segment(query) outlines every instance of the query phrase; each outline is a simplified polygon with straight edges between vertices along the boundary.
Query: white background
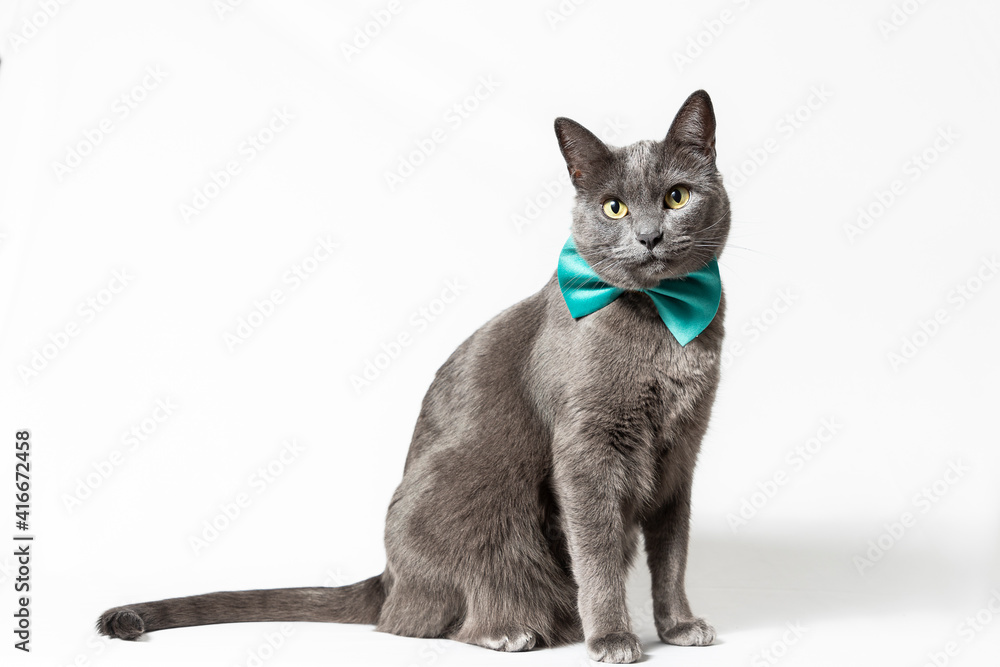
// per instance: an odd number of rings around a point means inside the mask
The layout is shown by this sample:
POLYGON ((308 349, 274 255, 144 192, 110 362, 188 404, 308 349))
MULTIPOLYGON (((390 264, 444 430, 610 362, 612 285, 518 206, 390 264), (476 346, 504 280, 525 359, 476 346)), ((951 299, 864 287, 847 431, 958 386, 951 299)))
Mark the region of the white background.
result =
MULTIPOLYGON (((152 634, 140 643, 98 641, 91 625, 101 610, 122 603, 216 590, 349 583, 382 571, 384 511, 399 477, 422 395, 440 363, 485 320, 544 285, 568 232, 571 198, 551 121, 564 114, 621 144, 662 136, 683 99, 698 87, 710 91, 718 118, 719 165, 731 190, 735 221, 722 269, 729 302, 726 368, 696 479, 688 586, 693 607, 716 625, 720 641, 708 649, 659 644, 649 615, 648 575, 640 558, 632 584, 635 623, 651 664, 914 665, 993 665, 1000 646, 1000 585, 1000 458, 996 423, 1000 280, 990 267, 1000 252, 996 217, 999 7, 991 2, 609 2, 407 2, 354 54, 344 50, 386 4, 248 0, 226 12, 211 2, 119 2, 0 2, 0 433, 32 429, 33 655, 12 650, 12 549, 1 549, 3 655, 24 664, 253 664, 253 651, 270 664, 579 665, 586 660, 583 645, 511 656, 450 642, 382 636, 367 626, 299 624, 271 651, 278 624, 196 628, 152 634), (189 541, 242 492, 252 500, 219 536, 197 552, 189 541), (285 300, 233 351, 225 339, 276 288, 285 300), (305 449, 262 489, 250 477, 278 456, 289 438, 305 449), (422 146, 414 172, 391 188, 385 177, 422 146), (305 261, 327 234, 340 248, 326 262, 305 261), (384 368, 359 391, 350 380, 377 360, 384 368), (411 339, 387 365, 380 348, 402 334, 411 339), (283 278, 294 265, 316 269, 298 287, 283 278), (223 189, 210 185, 231 160, 240 168, 223 189), (181 210, 207 191, 214 197, 187 221, 181 210), (278 132, 264 132, 277 109, 294 117, 278 132), (162 422, 151 421, 159 399, 177 406, 162 422), (437 302, 449 280, 461 287, 451 304, 437 302), (271 140, 247 161, 247 136, 271 140), (132 427, 148 431, 134 449, 122 438, 132 427), (125 289, 106 291, 117 270, 129 275, 125 289), (811 459, 796 464, 795 448, 808 446, 811 459), (860 208, 874 214, 857 228, 860 208)), ((12 489, 6 481, 0 534, 14 534, 12 489)))

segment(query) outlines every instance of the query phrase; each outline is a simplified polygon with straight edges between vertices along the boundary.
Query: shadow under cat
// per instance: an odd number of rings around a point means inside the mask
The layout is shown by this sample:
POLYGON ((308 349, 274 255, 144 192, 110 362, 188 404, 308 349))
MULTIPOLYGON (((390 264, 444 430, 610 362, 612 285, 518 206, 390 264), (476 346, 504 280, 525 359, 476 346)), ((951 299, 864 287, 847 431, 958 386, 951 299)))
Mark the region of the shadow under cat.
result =
MULTIPOLYGON (((805 622, 864 616, 887 616, 924 609, 936 609, 960 600, 962 590, 969 590, 970 572, 934 549, 905 548, 902 544, 888 551, 861 574, 853 558, 866 555, 867 539, 843 528, 818 531, 813 527, 805 534, 798 533, 779 536, 692 532, 686 585, 693 605, 715 625, 719 633, 718 643, 724 643, 728 633, 772 627, 781 628, 791 621, 805 622)), ((629 578, 629 594, 635 631, 644 642, 656 642, 656 633, 649 604, 650 575, 638 558, 629 578)))

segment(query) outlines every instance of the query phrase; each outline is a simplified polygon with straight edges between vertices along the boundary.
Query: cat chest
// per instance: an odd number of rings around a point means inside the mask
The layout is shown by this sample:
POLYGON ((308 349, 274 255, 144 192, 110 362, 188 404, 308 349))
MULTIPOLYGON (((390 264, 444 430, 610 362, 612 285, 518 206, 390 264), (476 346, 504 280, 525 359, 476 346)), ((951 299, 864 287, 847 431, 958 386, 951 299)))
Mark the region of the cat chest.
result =
POLYGON ((633 368, 631 381, 620 389, 618 405, 608 405, 612 410, 622 415, 631 415, 629 421, 637 431, 645 432, 654 446, 673 438, 683 426, 704 410, 704 401, 714 388, 715 377, 711 370, 679 364, 675 358, 669 363, 651 363, 645 368, 633 368))
POLYGON ((683 349, 673 341, 660 340, 650 344, 648 337, 643 341, 634 338, 609 344, 605 341, 593 348, 582 368, 585 381, 578 384, 574 403, 585 405, 587 414, 597 417, 612 430, 615 435, 627 432, 633 438, 652 443, 671 436, 680 423, 687 422, 705 408, 701 405, 712 392, 718 377, 718 355, 699 349, 696 340, 683 349))

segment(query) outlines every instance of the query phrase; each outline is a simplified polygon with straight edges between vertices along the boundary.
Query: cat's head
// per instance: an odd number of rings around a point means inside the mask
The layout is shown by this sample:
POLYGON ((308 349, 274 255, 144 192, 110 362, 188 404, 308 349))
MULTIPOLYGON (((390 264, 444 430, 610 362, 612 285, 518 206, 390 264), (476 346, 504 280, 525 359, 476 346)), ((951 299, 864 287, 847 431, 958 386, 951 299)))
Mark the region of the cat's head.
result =
POLYGON ((715 163, 715 117, 710 97, 701 89, 690 96, 678 112, 663 141, 642 141, 623 147, 608 146, 581 125, 564 117, 555 120, 556 135, 576 191, 572 231, 579 252, 604 281, 627 290, 653 287, 663 279, 680 276, 698 269, 722 252, 730 228, 729 202, 715 163))

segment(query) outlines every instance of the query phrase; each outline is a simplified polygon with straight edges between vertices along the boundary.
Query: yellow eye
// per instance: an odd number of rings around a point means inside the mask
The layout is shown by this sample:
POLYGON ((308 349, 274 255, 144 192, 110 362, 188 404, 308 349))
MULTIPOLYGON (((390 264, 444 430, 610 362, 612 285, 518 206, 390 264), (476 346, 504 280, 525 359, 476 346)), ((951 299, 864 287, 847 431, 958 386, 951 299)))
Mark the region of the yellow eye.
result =
POLYGON ((623 217, 627 214, 628 210, 627 206, 622 202, 615 199, 608 199, 603 205, 603 212, 609 217, 613 219, 619 219, 623 217))
POLYGON ((665 205, 671 209, 679 209, 686 205, 689 200, 690 194, 687 188, 680 186, 676 186, 668 192, 665 198, 665 205))

